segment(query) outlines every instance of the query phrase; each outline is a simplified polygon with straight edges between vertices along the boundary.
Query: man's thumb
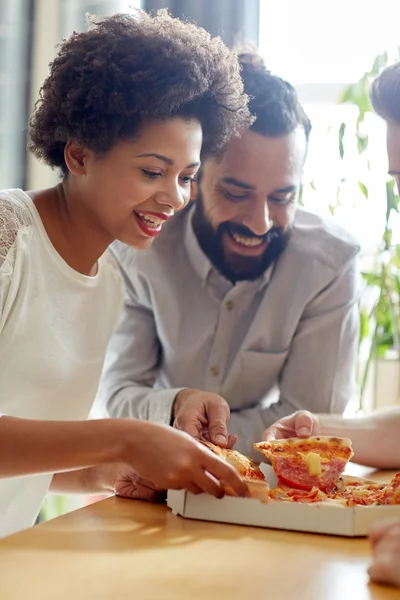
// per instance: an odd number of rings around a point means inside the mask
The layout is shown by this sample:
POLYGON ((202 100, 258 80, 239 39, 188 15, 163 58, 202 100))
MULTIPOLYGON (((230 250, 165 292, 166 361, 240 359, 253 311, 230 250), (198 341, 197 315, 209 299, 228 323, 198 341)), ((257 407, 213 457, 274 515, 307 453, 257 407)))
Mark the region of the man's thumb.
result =
POLYGON ((226 447, 228 442, 227 422, 229 417, 229 410, 227 411, 225 404, 221 403, 210 406, 207 412, 209 433, 210 439, 213 443, 222 447, 226 447))
POLYGON ((300 411, 296 417, 295 424, 295 428, 296 434, 300 437, 308 437, 312 435, 314 420, 313 415, 307 411, 300 411))

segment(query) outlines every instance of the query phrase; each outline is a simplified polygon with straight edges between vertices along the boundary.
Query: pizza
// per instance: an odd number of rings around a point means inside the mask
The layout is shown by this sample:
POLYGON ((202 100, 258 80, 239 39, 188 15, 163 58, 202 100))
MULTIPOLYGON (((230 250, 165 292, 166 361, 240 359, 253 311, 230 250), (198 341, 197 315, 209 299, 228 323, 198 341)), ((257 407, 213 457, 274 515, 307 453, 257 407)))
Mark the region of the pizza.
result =
POLYGON ((278 480, 278 484, 292 488, 309 492, 315 488, 327 493, 332 493, 335 489, 337 481, 353 454, 350 440, 345 438, 317 436, 304 439, 300 438, 292 438, 254 444, 255 448, 261 452, 270 460, 278 480))
POLYGON ((256 464, 250 459, 237 451, 230 449, 225 449, 211 443, 203 441, 202 443, 208 447, 211 451, 219 456, 234 467, 238 471, 242 478, 254 480, 265 481, 265 476, 256 464))
POLYGON ((393 504, 400 504, 400 473, 396 474, 390 483, 382 484, 368 479, 355 477, 342 474, 353 453, 350 440, 346 438, 316 436, 305 439, 299 438, 292 438, 259 443, 254 445, 256 449, 260 451, 270 460, 278 480, 278 486, 270 490, 268 497, 272 500, 307 503, 323 502, 338 503, 345 506, 361 506, 393 504))
MULTIPOLYGON (((327 502, 349 507, 362 506, 400 504, 400 473, 397 473, 390 483, 384 484, 375 481, 342 474, 353 453, 350 440, 346 438, 315 436, 308 438, 292 438, 254 444, 255 448, 264 454, 270 461, 278 480, 278 486, 270 488, 260 468, 249 458, 234 450, 224 449, 207 442, 203 442, 209 449, 235 467, 248 487, 251 497, 266 502, 277 501, 303 503, 327 502)), ((226 489, 227 495, 236 495, 232 489, 226 489)))
MULTIPOLYGON (((211 451, 233 466, 239 473, 246 484, 251 496, 262 501, 268 501, 269 487, 264 475, 257 465, 249 458, 234 450, 221 448, 209 442, 203 441, 202 443, 208 447, 211 451)), ((234 491, 230 488, 225 488, 225 492, 229 495, 236 495, 234 491)))

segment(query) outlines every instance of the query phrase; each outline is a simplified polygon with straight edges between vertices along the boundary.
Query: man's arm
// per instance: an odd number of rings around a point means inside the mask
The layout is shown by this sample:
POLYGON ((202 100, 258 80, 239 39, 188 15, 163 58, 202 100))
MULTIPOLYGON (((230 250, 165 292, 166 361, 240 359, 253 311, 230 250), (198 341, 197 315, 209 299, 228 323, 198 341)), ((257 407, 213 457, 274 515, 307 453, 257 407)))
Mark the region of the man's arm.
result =
POLYGON ((288 356, 278 383, 280 390, 279 401, 269 406, 247 409, 231 413, 228 430, 238 436, 237 449, 250 456, 259 459, 252 446, 254 441, 261 440, 264 430, 276 421, 296 410, 306 409, 312 412, 325 413, 342 413, 354 392, 354 379, 358 345, 359 315, 357 306, 358 294, 358 275, 357 262, 354 258, 333 281, 330 285, 311 301, 304 312, 292 341, 288 356))
POLYGON ((161 349, 150 301, 138 283, 131 280, 129 265, 125 268, 123 258, 125 253, 118 251, 114 255, 119 264, 126 285, 126 296, 122 319, 108 346, 105 363, 95 404, 95 410, 99 416, 134 418, 166 424, 171 424, 172 406, 176 396, 182 388, 162 389, 154 389, 153 387, 159 368, 161 349))

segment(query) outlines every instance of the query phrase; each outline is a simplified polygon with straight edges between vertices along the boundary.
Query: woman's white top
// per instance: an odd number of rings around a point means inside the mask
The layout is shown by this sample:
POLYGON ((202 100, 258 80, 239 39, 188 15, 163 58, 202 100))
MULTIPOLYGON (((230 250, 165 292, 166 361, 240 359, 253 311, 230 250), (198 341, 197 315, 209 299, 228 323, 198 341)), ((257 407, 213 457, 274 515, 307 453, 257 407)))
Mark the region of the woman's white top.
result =
MULTIPOLYGON (((87 418, 95 397, 108 341, 120 317, 124 296, 124 288, 120 272, 110 253, 106 252, 99 260, 97 274, 91 278, 71 269, 52 246, 39 215, 30 197, 21 190, 0 191, 0 414, 31 419, 56 420, 83 420, 87 418)), ((0 479, 0 537, 30 526, 34 523, 52 478, 50 474, 0 479)))

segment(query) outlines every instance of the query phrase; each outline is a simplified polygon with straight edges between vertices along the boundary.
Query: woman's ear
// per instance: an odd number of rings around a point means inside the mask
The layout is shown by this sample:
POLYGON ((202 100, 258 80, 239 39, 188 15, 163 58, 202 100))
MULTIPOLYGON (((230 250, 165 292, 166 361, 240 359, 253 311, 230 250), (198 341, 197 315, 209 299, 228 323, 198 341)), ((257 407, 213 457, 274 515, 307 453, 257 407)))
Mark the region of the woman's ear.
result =
POLYGON ((72 141, 68 141, 65 146, 64 151, 64 159, 67 167, 69 171, 73 174, 78 176, 84 174, 86 169, 85 166, 85 160, 87 156, 87 149, 82 145, 72 141))

